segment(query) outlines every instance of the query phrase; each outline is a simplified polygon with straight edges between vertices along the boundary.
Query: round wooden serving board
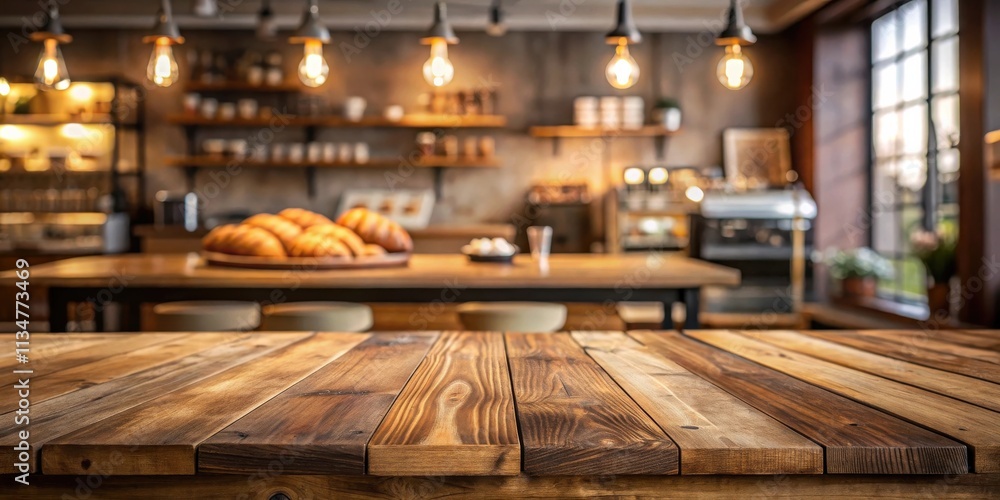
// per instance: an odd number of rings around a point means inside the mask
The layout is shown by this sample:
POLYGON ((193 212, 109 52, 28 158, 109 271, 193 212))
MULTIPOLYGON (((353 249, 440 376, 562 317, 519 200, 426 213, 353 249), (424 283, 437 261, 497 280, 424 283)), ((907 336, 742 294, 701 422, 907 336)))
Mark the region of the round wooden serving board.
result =
POLYGON ((207 264, 213 266, 269 270, 307 270, 356 269, 406 266, 412 254, 407 252, 397 253, 388 253, 384 255, 349 258, 327 257, 287 257, 283 259, 278 259, 267 257, 244 256, 202 251, 201 254, 207 264))

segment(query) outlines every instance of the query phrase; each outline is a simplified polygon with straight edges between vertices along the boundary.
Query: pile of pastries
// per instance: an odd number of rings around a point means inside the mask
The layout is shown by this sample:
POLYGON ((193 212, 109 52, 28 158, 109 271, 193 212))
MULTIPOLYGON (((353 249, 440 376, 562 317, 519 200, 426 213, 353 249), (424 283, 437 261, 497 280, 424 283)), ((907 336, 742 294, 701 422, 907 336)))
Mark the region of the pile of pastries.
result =
POLYGON ((289 257, 335 257, 348 259, 412 251, 413 245, 410 235, 397 223, 375 212, 362 208, 351 209, 340 216, 335 222, 323 215, 300 208, 288 208, 275 215, 262 213, 250 217, 238 224, 229 224, 216 227, 203 238, 202 245, 205 251, 234 255, 283 259, 289 257))

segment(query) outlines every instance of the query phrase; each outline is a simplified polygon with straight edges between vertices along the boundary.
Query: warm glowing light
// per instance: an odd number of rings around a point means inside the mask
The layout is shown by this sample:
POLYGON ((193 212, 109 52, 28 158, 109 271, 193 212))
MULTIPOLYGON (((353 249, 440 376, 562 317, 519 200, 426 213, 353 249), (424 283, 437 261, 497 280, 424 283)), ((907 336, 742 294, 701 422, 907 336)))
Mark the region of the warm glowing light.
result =
POLYGON ((638 79, 640 72, 638 64, 631 56, 628 49, 627 39, 621 38, 615 50, 615 55, 608 64, 606 68, 606 76, 610 84, 617 89, 626 89, 632 87, 638 79))
POLYGON ((719 63, 717 69, 717 75, 721 83, 726 87, 732 90, 737 90, 743 88, 749 83, 753 76, 753 67, 750 61, 742 52, 740 45, 734 44, 726 47, 726 54, 719 63))
POLYGON ((643 183, 645 175, 645 172, 640 168, 634 167, 630 167, 625 170, 623 176, 625 183, 629 185, 637 185, 643 183))
POLYGON ((662 167, 653 167, 649 172, 648 176, 650 184, 657 185, 661 185, 666 183, 668 179, 668 172, 666 168, 662 167))
POLYGON ((60 131, 63 136, 72 139, 83 139, 89 136, 87 128, 83 125, 78 123, 69 123, 62 126, 60 131))
POLYGON ((54 39, 46 39, 42 50, 34 77, 36 83, 41 89, 46 90, 52 89, 59 90, 64 90, 69 87, 70 81, 63 57, 61 51, 58 46, 58 41, 54 39))
POLYGON ((701 202, 704 197, 704 191, 700 188, 696 186, 691 186, 686 189, 685 194, 688 199, 696 203, 701 202))
POLYGON ((423 74, 426 82, 436 87, 441 87, 451 82, 454 76, 454 67, 448 58, 447 49, 447 41, 443 39, 434 39, 431 43, 430 58, 423 64, 423 74))
POLYGON ((6 97, 9 95, 11 88, 9 83, 7 79, 3 77, 0 77, 0 97, 6 97))
POLYGON ((26 134, 20 127, 13 125, 4 125, 0 127, 0 139, 8 141, 17 141, 24 138, 26 134))
POLYGON ((74 99, 78 101, 90 101, 93 97, 94 92, 92 87, 87 84, 73 84, 69 89, 69 95, 74 99))
POLYGON ((323 56, 323 45, 320 40, 310 39, 305 41, 304 46, 304 56, 298 67, 298 71, 299 77, 303 84, 310 87, 319 87, 325 83, 329 74, 329 67, 323 56))
POLYGON ((147 67, 147 76, 148 80, 161 87, 169 87, 178 80, 179 74, 178 65, 174 56, 170 39, 166 37, 159 37, 155 42, 147 67))

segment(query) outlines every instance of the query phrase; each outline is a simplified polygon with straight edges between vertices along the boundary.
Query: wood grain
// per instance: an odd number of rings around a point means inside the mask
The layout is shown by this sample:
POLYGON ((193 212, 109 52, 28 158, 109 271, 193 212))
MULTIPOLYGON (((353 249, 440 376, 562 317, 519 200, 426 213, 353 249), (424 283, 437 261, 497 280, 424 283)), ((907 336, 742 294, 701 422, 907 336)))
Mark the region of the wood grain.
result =
POLYGON ((520 451, 514 405, 503 337, 495 333, 464 333, 447 333, 436 343, 404 389, 373 437, 368 447, 368 472, 377 475, 420 475, 443 476, 466 475, 516 475, 521 472, 520 451))
POLYGON ((681 454, 680 474, 822 474, 824 470, 823 449, 782 424, 671 361, 653 353, 623 333, 574 332, 573 336, 586 350, 677 444, 681 454))
POLYGON ((675 332, 636 331, 629 334, 652 351, 661 354, 767 414, 824 447, 826 472, 836 474, 953 474, 969 472, 966 446, 939 435, 779 372, 764 367, 733 354, 701 343, 675 332))
MULTIPOLYGON (((529 287, 548 288, 614 288, 628 278, 632 288, 693 288, 708 285, 738 285, 741 277, 737 270, 693 259, 671 255, 652 256, 633 254, 557 254, 550 256, 548 269, 541 270, 526 256, 519 256, 511 266, 484 266, 469 262, 465 256, 457 254, 415 254, 406 268, 357 270, 348 273, 334 270, 297 273, 292 277, 299 288, 358 288, 439 287, 448 283, 457 283, 470 288, 496 287, 517 288, 529 287)), ((130 287, 170 287, 189 288, 222 287, 246 288, 251 287, 288 288, 290 279, 288 273, 283 271, 232 269, 208 267, 184 254, 127 254, 73 258, 32 267, 32 284, 48 287, 104 287, 110 277, 126 274, 132 277, 130 287)), ((0 279, 12 278, 12 271, 0 272, 0 279)))
POLYGON ((876 335, 852 331, 829 331, 812 330, 803 332, 810 336, 857 348, 866 351, 926 366, 969 376, 996 383, 1000 383, 1000 366, 990 362, 925 348, 911 344, 905 340, 897 338, 880 337, 876 335))
POLYGON ((773 330, 761 332, 740 332, 742 335, 841 365, 921 388, 1000 412, 1000 385, 979 379, 919 365, 876 354, 872 354, 862 350, 815 338, 797 332, 773 330))
POLYGON ((874 330, 860 330, 849 334, 882 341, 901 342, 918 349, 948 354, 1000 364, 1000 352, 967 345, 956 340, 961 339, 974 342, 981 337, 943 330, 892 330, 888 331, 874 330))
POLYGON ((316 370, 366 338, 367 334, 316 334, 202 380, 197 384, 173 391, 48 442, 42 451, 42 471, 47 474, 87 474, 92 467, 97 467, 107 475, 192 474, 196 471, 195 449, 198 444, 248 412, 316 370), (115 458, 125 455, 130 458, 125 461, 115 458))
POLYGON ((279 467, 283 474, 365 474, 366 445, 408 379, 436 338, 436 334, 375 334, 340 357, 207 439, 198 448, 198 472, 250 474, 279 467))
POLYGON ((636 474, 676 474, 678 470, 678 449, 670 439, 614 381, 566 334, 506 334, 509 363, 521 432, 524 472, 531 475, 636 474))
POLYGON ((971 448, 976 472, 1000 472, 1000 414, 941 395, 831 363, 746 337, 732 332, 713 330, 688 331, 688 335, 731 352, 735 351, 741 356, 787 374, 895 415, 966 443, 971 448))
MULTIPOLYGON (((594 498, 607 499, 712 499, 727 500, 878 499, 911 500, 924 498, 973 500, 996 499, 1000 490, 1000 475, 988 474, 948 476, 932 475, 867 475, 687 476, 560 476, 398 477, 314 475, 310 476, 263 472, 252 476, 229 474, 201 474, 193 476, 113 476, 100 479, 99 489, 80 488, 84 492, 97 492, 91 497, 106 500, 166 499, 244 499, 267 500, 279 493, 293 499, 367 500, 434 499, 449 500, 471 498, 482 500, 594 498)), ((33 476, 29 487, 17 486, 22 498, 52 498, 73 497, 79 485, 80 476, 33 476)))
MULTIPOLYGON (((218 344, 225 338, 225 334, 199 333, 193 335, 173 334, 167 342, 152 345, 130 352, 36 377, 31 386, 31 399, 33 404, 77 390, 99 384, 162 364, 170 362, 212 347, 218 344)), ((17 401, 11 399, 0 401, 0 414, 17 409, 17 401)), ((4 384, 13 383, 13 379, 5 374, 0 377, 4 384)))
MULTIPOLYGON (((248 360, 306 337, 306 333, 296 334, 225 334, 227 340, 213 348, 182 359, 47 400, 32 406, 31 431, 33 449, 31 464, 36 465, 37 451, 50 440, 80 428, 100 421, 134 406, 217 373, 248 360)), ((13 413, 0 415, 0 449, 0 474, 13 473, 13 454, 7 451, 18 442, 14 438, 13 413)))
MULTIPOLYGON (((121 338, 120 334, 75 334, 71 335, 57 334, 41 334, 35 333, 30 336, 31 348, 29 359, 34 363, 41 361, 48 364, 50 360, 55 360, 64 353, 89 347, 95 345, 108 342, 121 338)), ((19 363, 14 357, 4 357, 0 363, 0 370, 5 371, 18 367, 19 363)), ((0 334, 0 339, 8 345, 14 346, 15 335, 10 333, 0 334)))
MULTIPOLYGON (((29 352, 30 367, 34 370, 33 376, 40 380, 45 376, 51 373, 84 364, 113 357, 144 347, 170 341, 178 336, 174 333, 151 333, 139 335, 118 335, 114 337, 103 338, 80 348, 53 346, 52 350, 41 350, 33 354, 29 352)), ((0 381, 6 386, 13 378, 5 373, 0 381)))

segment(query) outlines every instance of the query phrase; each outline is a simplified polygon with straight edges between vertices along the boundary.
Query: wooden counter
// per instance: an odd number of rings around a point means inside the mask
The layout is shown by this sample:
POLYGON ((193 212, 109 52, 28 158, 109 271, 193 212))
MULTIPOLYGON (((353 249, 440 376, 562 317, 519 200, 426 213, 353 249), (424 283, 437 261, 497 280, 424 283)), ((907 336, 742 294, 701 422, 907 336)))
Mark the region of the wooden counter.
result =
MULTIPOLYGON (((688 327, 696 326, 699 288, 711 285, 734 286, 740 283, 739 271, 674 254, 557 254, 550 257, 548 266, 541 268, 527 256, 518 256, 513 265, 472 263, 462 255, 414 255, 407 267, 393 268, 319 271, 308 269, 289 271, 270 271, 209 267, 196 254, 130 255, 88 257, 61 261, 30 268, 32 285, 49 289, 52 331, 65 331, 65 314, 67 303, 102 300, 134 305, 151 302, 222 299, 268 302, 312 300, 341 300, 357 302, 447 302, 528 300, 535 301, 613 303, 634 300, 653 300, 667 304, 682 303, 688 308, 688 327)), ((9 272, 0 276, 14 276, 9 272)))
MULTIPOLYGON (((23 497, 72 495, 78 479, 97 475, 100 498, 351 498, 364 496, 437 498, 459 495, 494 498, 602 495, 801 498, 807 496, 997 498, 1000 484, 1000 332, 976 331, 934 332, 690 331, 684 332, 509 334, 470 332, 397 334, 225 333, 34 335, 29 365, 1 362, 6 368, 32 366, 31 487, 19 487, 23 497)), ((5 398, 0 428, 0 474, 13 474, 14 402, 5 398)))

